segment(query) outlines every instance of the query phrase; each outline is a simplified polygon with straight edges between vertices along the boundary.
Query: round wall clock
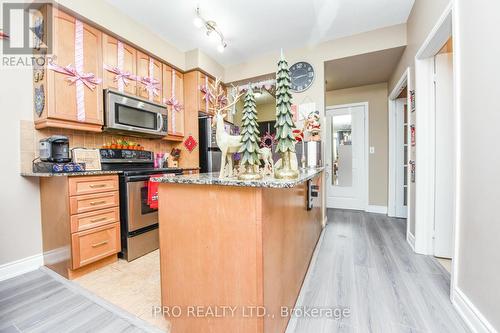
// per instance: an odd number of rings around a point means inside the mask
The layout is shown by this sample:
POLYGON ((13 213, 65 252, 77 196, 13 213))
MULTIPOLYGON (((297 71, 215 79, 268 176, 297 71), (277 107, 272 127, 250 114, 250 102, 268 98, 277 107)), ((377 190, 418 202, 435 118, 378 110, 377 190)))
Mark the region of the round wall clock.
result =
POLYGON ((308 89, 312 85, 314 78, 314 70, 311 64, 304 62, 297 62, 290 67, 291 85, 291 89, 295 92, 302 92, 308 89))

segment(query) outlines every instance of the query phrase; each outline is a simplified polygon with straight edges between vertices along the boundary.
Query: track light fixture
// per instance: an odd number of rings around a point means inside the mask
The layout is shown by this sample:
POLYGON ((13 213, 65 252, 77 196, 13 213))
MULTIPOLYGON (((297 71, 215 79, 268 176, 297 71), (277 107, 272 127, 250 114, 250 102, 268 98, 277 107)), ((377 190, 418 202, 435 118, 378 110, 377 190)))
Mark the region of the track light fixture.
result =
POLYGON ((222 53, 227 46, 227 42, 226 42, 222 33, 217 27, 216 21, 211 20, 207 20, 201 16, 199 6, 197 6, 195 13, 196 15, 194 19, 193 24, 198 28, 204 27, 206 31, 206 35, 211 39, 215 40, 217 43, 217 48, 218 52, 222 53))

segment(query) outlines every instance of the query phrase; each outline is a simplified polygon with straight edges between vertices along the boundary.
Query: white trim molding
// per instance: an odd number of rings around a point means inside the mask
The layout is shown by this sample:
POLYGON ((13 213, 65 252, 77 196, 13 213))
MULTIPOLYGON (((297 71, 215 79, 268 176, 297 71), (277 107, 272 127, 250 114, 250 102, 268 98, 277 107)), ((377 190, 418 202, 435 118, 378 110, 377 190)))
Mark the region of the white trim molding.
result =
POLYGON ((452 296, 452 303, 462 318, 473 332, 480 333, 498 333, 498 331, 494 328, 474 305, 470 300, 459 288, 454 288, 452 296))
POLYGON ((387 206, 369 205, 368 205, 365 211, 370 213, 387 214, 388 208, 387 210, 387 206))
POLYGON ((6 280, 23 274, 37 269, 43 266, 43 256, 40 252, 40 254, 35 255, 18 260, 1 265, 0 266, 0 281, 6 280))
POLYGON ((433 83, 434 77, 434 56, 446 42, 452 34, 452 3, 451 1, 418 51, 415 57, 416 105, 416 126, 417 130, 416 141, 416 167, 417 173, 415 186, 416 190, 415 207, 417 208, 415 216, 415 251, 421 254, 432 255, 434 251, 433 247, 435 188, 435 108, 434 87, 433 83))
POLYGON ((408 243, 413 251, 415 252, 415 236, 409 231, 407 231, 407 233, 406 238, 408 243))

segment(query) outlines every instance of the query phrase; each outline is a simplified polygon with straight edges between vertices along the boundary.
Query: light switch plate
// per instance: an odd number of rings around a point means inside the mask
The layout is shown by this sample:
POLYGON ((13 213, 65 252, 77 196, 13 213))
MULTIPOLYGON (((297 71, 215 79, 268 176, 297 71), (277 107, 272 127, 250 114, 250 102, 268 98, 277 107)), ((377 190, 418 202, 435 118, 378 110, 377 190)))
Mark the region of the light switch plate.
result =
POLYGON ((372 154, 376 153, 375 152, 375 149, 372 145, 369 149, 369 153, 372 154))

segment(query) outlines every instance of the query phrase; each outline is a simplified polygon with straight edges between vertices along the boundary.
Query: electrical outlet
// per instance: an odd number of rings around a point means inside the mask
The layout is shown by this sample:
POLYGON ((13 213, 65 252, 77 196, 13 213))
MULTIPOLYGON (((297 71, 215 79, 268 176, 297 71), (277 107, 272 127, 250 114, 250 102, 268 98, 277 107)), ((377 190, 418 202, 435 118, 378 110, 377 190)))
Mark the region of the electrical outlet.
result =
POLYGON ((369 153, 372 154, 376 153, 375 152, 375 149, 372 145, 369 149, 369 153))

